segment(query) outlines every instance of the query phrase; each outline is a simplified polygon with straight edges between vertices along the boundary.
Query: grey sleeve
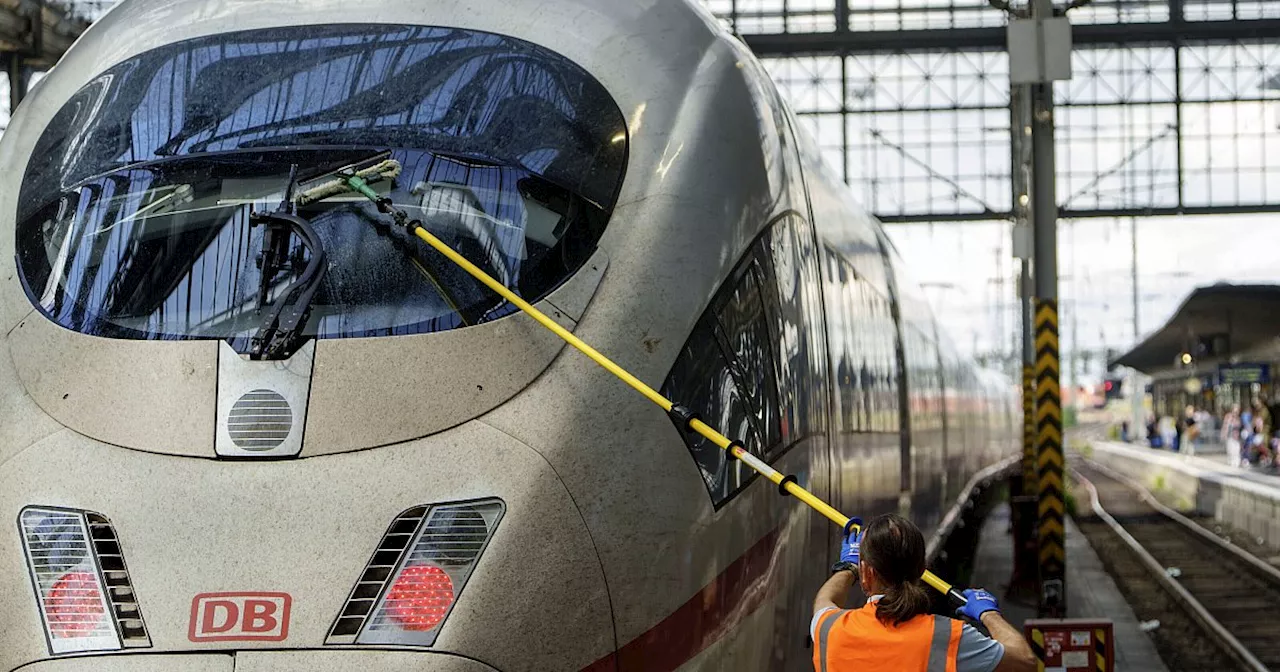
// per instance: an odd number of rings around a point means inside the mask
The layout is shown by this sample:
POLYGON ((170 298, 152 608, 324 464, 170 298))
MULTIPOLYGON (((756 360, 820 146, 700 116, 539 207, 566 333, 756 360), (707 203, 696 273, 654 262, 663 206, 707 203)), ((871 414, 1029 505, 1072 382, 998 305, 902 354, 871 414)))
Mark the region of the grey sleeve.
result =
POLYGON ((817 631, 820 619, 828 612, 838 610, 838 607, 830 606, 816 612, 811 622, 811 628, 810 637, 816 642, 819 638, 817 631))
POLYGON ((968 624, 963 624, 958 653, 957 672, 992 672, 1003 658, 1005 650, 1002 644, 982 634, 968 624))

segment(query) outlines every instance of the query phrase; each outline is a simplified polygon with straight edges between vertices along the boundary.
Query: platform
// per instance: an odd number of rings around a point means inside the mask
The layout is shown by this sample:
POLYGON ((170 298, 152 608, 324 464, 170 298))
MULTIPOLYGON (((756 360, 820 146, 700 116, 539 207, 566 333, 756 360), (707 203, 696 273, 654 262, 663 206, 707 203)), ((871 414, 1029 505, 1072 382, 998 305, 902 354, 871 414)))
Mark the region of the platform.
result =
MULTIPOLYGON (((1138 628, 1138 620, 1090 545, 1071 520, 1066 518, 1066 537, 1068 609, 1070 618, 1103 617, 1114 621, 1116 669, 1128 672, 1168 672, 1149 636, 1138 628)), ((1012 574, 1013 562, 1013 541, 1009 532, 1010 510, 1007 504, 1002 504, 994 510, 984 523, 974 567, 973 585, 986 588, 1001 598, 1002 613, 1014 626, 1021 628, 1025 620, 1036 618, 1036 605, 1002 598, 1012 574)))
POLYGON ((1192 456, 1141 446, 1108 441, 1092 440, 1089 455, 1092 459, 1141 483, 1168 505, 1179 510, 1213 517, 1217 520, 1247 531, 1261 543, 1274 548, 1280 546, 1280 476, 1229 465, 1223 456, 1192 456))

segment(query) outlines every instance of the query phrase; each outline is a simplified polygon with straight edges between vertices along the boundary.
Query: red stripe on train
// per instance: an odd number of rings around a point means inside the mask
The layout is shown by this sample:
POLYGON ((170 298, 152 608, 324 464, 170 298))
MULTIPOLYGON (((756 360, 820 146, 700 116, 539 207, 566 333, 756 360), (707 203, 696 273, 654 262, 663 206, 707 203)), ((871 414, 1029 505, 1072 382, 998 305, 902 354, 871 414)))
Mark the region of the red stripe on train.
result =
POLYGON ((618 650, 584 668, 581 672, 671 672, 687 662, 736 627, 765 601, 774 588, 777 569, 775 554, 778 548, 779 533, 776 529, 756 543, 700 591, 655 626, 618 650))

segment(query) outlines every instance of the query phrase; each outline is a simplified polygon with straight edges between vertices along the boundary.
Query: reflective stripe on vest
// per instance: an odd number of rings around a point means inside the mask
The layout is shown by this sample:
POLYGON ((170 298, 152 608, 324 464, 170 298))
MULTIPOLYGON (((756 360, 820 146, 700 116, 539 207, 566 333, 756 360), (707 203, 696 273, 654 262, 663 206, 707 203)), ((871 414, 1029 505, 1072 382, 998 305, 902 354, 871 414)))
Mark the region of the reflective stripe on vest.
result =
POLYGON ((927 672, 957 672, 957 663, 961 629, 961 622, 944 616, 936 615, 934 619, 934 624, 927 672))
POLYGON ((947 672, 947 652, 950 636, 950 627, 948 618, 941 616, 934 616, 934 623, 927 672, 947 672))
POLYGON ((833 610, 821 615, 816 633, 814 664, 815 672, 855 672, 884 669, 886 664, 892 664, 895 672, 956 672, 962 628, 961 622, 944 616, 922 615, 896 626, 882 624, 875 617, 876 605, 869 604, 858 610, 833 610))
POLYGON ((818 672, 828 672, 827 664, 828 660, 827 650, 828 644, 828 639, 832 628, 841 615, 849 610, 833 610, 826 615, 820 625, 818 635, 818 659, 820 662, 820 667, 818 672))

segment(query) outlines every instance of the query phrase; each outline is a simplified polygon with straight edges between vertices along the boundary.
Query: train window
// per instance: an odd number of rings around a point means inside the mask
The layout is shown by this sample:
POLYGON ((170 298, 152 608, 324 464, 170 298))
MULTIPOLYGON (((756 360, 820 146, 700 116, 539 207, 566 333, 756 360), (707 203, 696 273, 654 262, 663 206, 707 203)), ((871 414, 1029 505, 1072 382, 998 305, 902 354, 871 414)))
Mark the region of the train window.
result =
MULTIPOLYGON (((662 389, 664 395, 695 410, 706 422, 728 437, 739 440, 753 452, 759 452, 761 440, 749 415, 748 406, 721 346, 720 328, 713 316, 706 314, 697 324, 662 389)), ((714 503, 719 506, 748 482, 753 472, 714 444, 697 434, 681 432, 714 503)))
MULTIPOLYGON (((259 329, 265 304, 295 292, 314 250, 290 234, 269 273, 261 270, 266 227, 251 225, 250 210, 269 211, 352 164, 390 160, 399 165, 399 176, 384 182, 386 196, 531 302, 545 297, 585 264, 603 233, 623 178, 627 149, 626 119, 602 85, 583 69, 548 49, 514 38, 463 29, 374 25, 341 25, 252 30, 197 38, 146 52, 108 70, 71 98, 38 139, 18 203, 17 254, 33 304, 66 328, 107 337, 139 339, 226 339, 241 350, 259 329)), ((317 284, 302 336, 324 338, 400 335, 445 330, 501 318, 515 310, 403 231, 385 226, 371 204, 341 196, 298 207, 328 255, 324 271, 306 276, 317 284)))
POLYGON ((896 331, 888 298, 878 294, 872 299, 875 305, 876 365, 876 421, 872 429, 881 432, 899 432, 896 351, 896 331))
MULTIPOLYGON (((833 343, 839 342, 842 350, 842 358, 847 360, 852 371, 857 371, 865 354, 857 345, 854 334, 865 328, 864 313, 860 312, 857 303, 857 290, 859 283, 863 281, 849 264, 842 260, 840 265, 842 270, 840 293, 830 299, 840 303, 844 312, 844 324, 841 333, 829 335, 829 341, 833 343)), ((858 411, 860 392, 860 376, 850 375, 846 385, 840 385, 840 395, 843 401, 842 416, 842 429, 850 432, 862 430, 858 411)))
MULTIPOLYGON (((775 366, 775 343, 781 342, 780 332, 770 328, 770 322, 777 320, 780 304, 761 245, 756 245, 726 281, 695 328, 662 388, 663 395, 694 410, 707 422, 727 436, 740 441, 753 453, 766 457, 790 438, 783 430, 784 421, 777 381, 790 364, 775 366)), ((717 446, 696 434, 682 433, 715 505, 719 506, 748 483, 754 473, 717 446)))
POLYGON ((814 261, 812 231, 807 222, 797 217, 788 217, 776 223, 764 237, 764 248, 760 257, 764 277, 774 279, 769 291, 764 291, 766 303, 773 315, 778 373, 777 380, 781 420, 781 445, 787 446, 812 433, 825 433, 826 368, 825 363, 826 351, 821 327, 822 315, 815 301, 821 269, 814 261))
POLYGON ((764 310, 764 302, 758 278, 762 274, 758 264, 753 258, 750 263, 735 274, 731 291, 723 292, 716 302, 717 317, 726 341, 725 348, 734 376, 743 392, 767 452, 779 444, 780 438, 777 394, 775 390, 775 370, 772 360, 773 339, 770 335, 764 310))

